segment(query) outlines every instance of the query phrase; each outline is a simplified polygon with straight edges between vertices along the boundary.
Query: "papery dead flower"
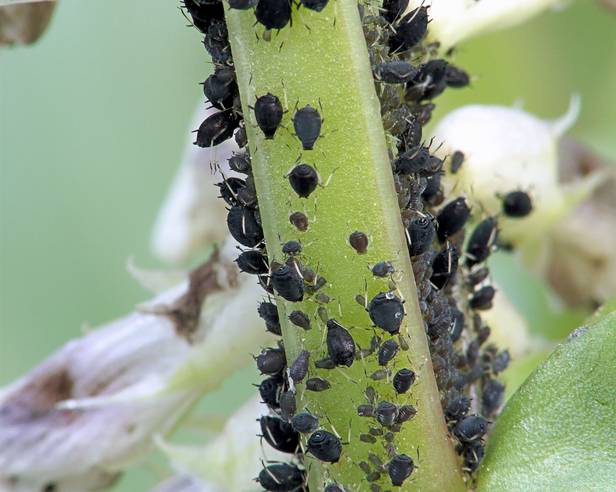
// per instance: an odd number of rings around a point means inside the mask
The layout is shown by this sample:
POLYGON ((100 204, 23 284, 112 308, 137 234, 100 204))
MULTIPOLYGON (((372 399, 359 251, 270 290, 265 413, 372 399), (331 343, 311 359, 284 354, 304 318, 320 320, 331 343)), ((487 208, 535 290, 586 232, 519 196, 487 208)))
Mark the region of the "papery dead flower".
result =
POLYGON ((256 351, 267 338, 254 308, 261 294, 253 278, 239 274, 231 259, 232 245, 226 251, 214 253, 206 263, 192 272, 188 281, 158 296, 135 312, 68 343, 24 377, 0 393, 0 482, 6 491, 39 490, 51 483, 58 492, 69 490, 97 490, 108 485, 123 469, 150 448, 153 434, 165 434, 205 391, 219 386, 228 374, 251 362, 249 353, 256 351), (191 364, 188 378, 184 365, 204 349, 214 352, 223 350, 231 363, 212 368, 203 360, 197 373, 191 364), (221 333, 235 337, 232 344, 227 343, 221 333), (176 374, 182 374, 181 385, 177 383, 176 374), (224 347, 211 346, 222 341, 224 347), (243 317, 238 327, 237 316, 243 317))
POLYGON ((0 2, 0 46, 16 44, 30 44, 36 42, 45 31, 50 21, 56 5, 56 1, 40 1, 34 2, 14 1, 8 1, 4 0, 0 2))
MULTIPOLYGON (((215 173, 215 166, 218 165, 226 170, 226 161, 238 148, 233 139, 213 148, 200 148, 193 144, 194 136, 191 136, 187 143, 181 165, 159 212, 152 236, 152 248, 155 254, 164 260, 173 263, 183 262, 191 258, 194 253, 213 243, 221 241, 227 236, 224 201, 218 198, 218 190, 214 185, 221 180, 220 174, 215 173)), ((192 128, 197 128, 204 119, 217 110, 205 110, 205 105, 201 104, 196 112, 192 128)))

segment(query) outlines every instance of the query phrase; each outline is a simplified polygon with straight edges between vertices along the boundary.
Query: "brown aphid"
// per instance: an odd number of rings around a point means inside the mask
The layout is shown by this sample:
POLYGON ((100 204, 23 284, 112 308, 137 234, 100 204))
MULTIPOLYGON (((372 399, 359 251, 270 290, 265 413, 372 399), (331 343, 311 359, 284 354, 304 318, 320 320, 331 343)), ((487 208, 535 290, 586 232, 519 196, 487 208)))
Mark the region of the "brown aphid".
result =
POLYGON ((352 247, 360 254, 364 254, 367 252, 369 240, 366 234, 360 231, 354 231, 349 237, 349 242, 352 247))
POLYGON ((308 217, 303 213, 298 211, 293 213, 289 216, 289 220, 291 224, 299 230, 299 231, 304 232, 308 229, 309 223, 308 217))

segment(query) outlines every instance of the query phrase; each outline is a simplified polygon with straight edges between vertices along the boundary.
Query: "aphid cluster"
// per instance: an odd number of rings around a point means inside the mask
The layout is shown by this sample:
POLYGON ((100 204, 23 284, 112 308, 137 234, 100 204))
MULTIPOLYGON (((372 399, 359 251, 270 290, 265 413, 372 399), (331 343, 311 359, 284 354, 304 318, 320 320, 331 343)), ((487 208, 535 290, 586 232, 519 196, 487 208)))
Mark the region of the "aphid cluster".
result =
MULTIPOLYGON (((405 229, 422 313, 431 350, 433 367, 442 398, 442 405, 452 436, 459 441, 458 451, 464 460, 466 470, 473 473, 483 456, 483 437, 487 430, 487 420, 497 413, 503 401, 504 386, 493 377, 507 367, 509 355, 485 343, 491 330, 482 323, 480 312, 491 307, 495 291, 489 283, 489 271, 485 262, 498 243, 498 223, 496 217, 486 217, 476 225, 465 244, 466 232, 473 212, 464 197, 445 198, 441 182, 446 162, 434 154, 433 143, 422 141, 422 128, 431 118, 435 98, 448 88, 461 88, 471 83, 468 74, 445 59, 435 59, 436 49, 424 41, 429 21, 429 8, 422 6, 407 13, 408 0, 386 0, 380 10, 362 8, 364 28, 382 111, 384 125, 390 144, 390 155, 398 200, 405 229)), ((533 205, 519 192, 513 192, 502 198, 504 214, 513 217, 529 213, 533 205)), ((449 158, 450 171, 455 174, 464 163, 463 152, 454 152, 449 158)), ((408 376, 397 374, 394 380, 397 390, 406 388, 408 376)), ((378 406, 368 405, 362 412, 379 416, 378 406)), ((392 422, 394 410, 387 411, 379 417, 381 421, 392 422)), ((392 347, 379 356, 385 360, 392 347)))
MULTIPOLYGON (((325 416, 313 414, 298 398, 298 392, 334 392, 326 371, 343 371, 360 358, 379 367, 366 377, 365 401, 357 405, 357 415, 366 418, 367 428, 358 438, 362 443, 384 448, 386 460, 370 451, 359 465, 373 492, 403 485, 417 467, 408 450, 396 448, 396 434, 418 411, 409 402, 409 394, 416 378, 414 369, 396 364, 411 343, 399 332, 405 315, 404 301, 391 280, 396 269, 386 258, 371 267, 372 277, 384 281, 382 291, 357 298, 366 311, 366 325, 375 331, 369 347, 358 347, 352 335, 353 328, 345 326, 328 311, 327 281, 306 263, 301 235, 311 227, 307 214, 301 211, 290 211, 289 220, 300 237, 286 238, 280 249, 282 258, 270 258, 265 243, 235 73, 221 0, 184 0, 184 7, 204 37, 204 45, 214 62, 214 73, 203 82, 203 92, 216 111, 198 127, 195 145, 212 147, 234 137, 241 151, 229 159, 229 167, 243 177, 224 177, 217 187, 228 208, 227 223, 230 233, 243 248, 236 260, 239 270, 255 276, 267 293, 285 301, 291 329, 310 330, 317 325, 325 330, 321 352, 302 350, 290 360, 281 341, 254 357, 258 368, 265 378, 257 387, 271 414, 260 418, 261 434, 268 445, 291 456, 290 463, 266 463, 256 480, 265 490, 307 490, 303 458, 306 453, 325 463, 338 463, 346 445, 325 416), (310 312, 297 303, 309 300, 318 308, 310 312), (387 385, 391 399, 379 397, 381 385, 387 385)), ((485 261, 497 245, 498 226, 496 217, 487 217, 476 226, 465 247, 465 230, 473 212, 463 196, 446 200, 440 183, 445 162, 434 154, 431 142, 422 141, 422 128, 430 119, 434 107, 433 99, 447 89, 468 86, 469 75, 444 59, 434 59, 435 48, 424 41, 429 21, 429 8, 422 6, 407 13, 408 0, 385 0, 381 9, 360 5, 361 13, 384 124, 388 136, 393 174, 434 368, 446 419, 469 473, 476 469, 483 455, 483 440, 489 422, 502 404, 504 388, 494 377, 508 366, 509 355, 486 343, 490 330, 482 323, 479 311, 490 308, 494 294, 485 261)), ((290 0, 228 0, 230 9, 254 10, 256 22, 267 30, 280 30, 291 24, 293 8, 306 8, 320 13, 329 0, 302 0, 297 5, 290 0)), ((249 108, 264 140, 276 140, 287 111, 276 93, 263 91, 249 108)), ((300 151, 309 152, 319 146, 323 122, 321 104, 292 108, 291 120, 300 151)), ((313 196, 323 186, 315 165, 297 160, 286 175, 290 195, 303 200, 313 196)), ((257 308, 268 332, 281 337, 283 331, 278 308, 269 296, 257 308)), ((530 212, 533 204, 515 191, 502 198, 504 214, 518 218, 530 212)), ((369 252, 371 237, 362 230, 346 231, 348 247, 360 256, 369 252)), ((458 152, 449 157, 452 174, 463 165, 464 155, 458 152)), ((347 490, 327 477, 323 489, 331 492, 347 490)))

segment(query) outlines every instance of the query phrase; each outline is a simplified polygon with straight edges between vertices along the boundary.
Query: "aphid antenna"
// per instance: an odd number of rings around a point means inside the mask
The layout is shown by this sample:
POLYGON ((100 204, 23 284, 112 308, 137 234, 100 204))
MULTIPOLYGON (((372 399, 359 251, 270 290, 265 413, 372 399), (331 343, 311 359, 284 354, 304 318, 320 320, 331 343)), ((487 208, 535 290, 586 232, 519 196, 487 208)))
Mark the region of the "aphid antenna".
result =
POLYGON ((341 369, 337 367, 336 369, 338 373, 339 373, 345 378, 349 381, 354 384, 359 385, 359 382, 353 379, 342 370, 341 369))

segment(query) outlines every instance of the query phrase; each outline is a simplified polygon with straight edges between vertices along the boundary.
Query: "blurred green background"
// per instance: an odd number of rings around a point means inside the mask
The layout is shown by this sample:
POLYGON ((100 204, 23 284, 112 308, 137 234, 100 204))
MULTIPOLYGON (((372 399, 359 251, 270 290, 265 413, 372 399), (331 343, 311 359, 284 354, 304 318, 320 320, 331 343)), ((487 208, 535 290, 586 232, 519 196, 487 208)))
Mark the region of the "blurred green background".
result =
MULTIPOLYGON (((173 0, 113 0, 85 1, 60 0, 48 31, 35 46, 3 49, 0 53, 0 386, 11 381, 87 326, 93 326, 122 315, 147 296, 126 273, 125 264, 131 254, 141 266, 159 266, 148 247, 152 224, 188 139, 188 125, 202 96, 199 84, 212 70, 198 34, 189 28, 173 0)), ((438 101, 437 117, 450 109, 466 103, 510 104, 522 98, 525 109, 549 118, 563 114, 573 91, 581 94, 584 110, 572 134, 606 155, 616 159, 616 16, 587 0, 578 0, 565 10, 545 14, 523 26, 473 40, 459 47, 455 61, 477 77, 470 89, 449 92, 438 101)), ((236 405, 253 392, 254 373, 249 368, 207 401, 208 412, 221 413, 236 405)), ((530 286, 525 276, 525 293, 505 288, 534 326, 551 317, 537 284, 530 286)), ((165 472, 161 462, 129 474, 115 490, 144 490, 165 472)), ((501 282, 512 287, 520 274, 510 257, 496 260, 501 282)))

